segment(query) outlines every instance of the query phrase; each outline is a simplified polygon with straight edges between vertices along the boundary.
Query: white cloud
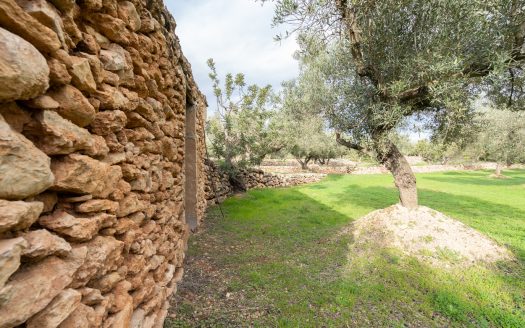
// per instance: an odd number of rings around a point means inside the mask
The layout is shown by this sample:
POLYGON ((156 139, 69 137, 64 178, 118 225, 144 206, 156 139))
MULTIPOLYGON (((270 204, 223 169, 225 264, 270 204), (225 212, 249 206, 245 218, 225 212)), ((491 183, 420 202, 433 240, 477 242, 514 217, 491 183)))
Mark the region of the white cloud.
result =
POLYGON ((263 6, 253 0, 188 0, 184 1, 174 0, 166 0, 167 6, 177 21, 176 33, 180 39, 183 52, 192 65, 193 73, 201 90, 206 94, 212 111, 214 102, 206 62, 208 58, 213 58, 216 63, 219 74, 223 77, 226 72, 236 73, 240 72, 245 73, 248 83, 256 83, 260 85, 272 84, 274 88, 279 89, 281 82, 296 77, 298 70, 297 62, 291 57, 298 47, 293 37, 280 43, 275 42, 273 38, 280 30, 270 28, 274 8, 272 4, 268 3, 263 6))

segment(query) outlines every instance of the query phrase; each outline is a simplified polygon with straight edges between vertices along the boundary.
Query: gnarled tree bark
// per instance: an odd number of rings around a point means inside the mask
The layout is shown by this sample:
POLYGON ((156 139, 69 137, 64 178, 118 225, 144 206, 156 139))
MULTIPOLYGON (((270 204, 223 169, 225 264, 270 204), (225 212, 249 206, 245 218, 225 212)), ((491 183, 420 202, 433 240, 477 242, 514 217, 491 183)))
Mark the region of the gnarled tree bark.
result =
POLYGON ((417 208, 418 204, 418 200, 416 178, 407 160, 401 153, 394 143, 387 139, 378 140, 375 147, 377 160, 382 164, 390 171, 394 178, 394 182, 399 192, 400 201, 403 206, 409 208, 417 208))
MULTIPOLYGON (((400 201, 402 206, 409 208, 416 208, 418 205, 418 200, 416 178, 408 162, 396 146, 387 138, 379 134, 375 139, 374 149, 378 162, 385 166, 391 173, 393 175, 395 184, 399 192, 400 201)), ((336 131, 336 141, 340 144, 350 149, 353 149, 365 153, 367 153, 366 149, 360 145, 347 140, 341 137, 340 133, 336 131)))

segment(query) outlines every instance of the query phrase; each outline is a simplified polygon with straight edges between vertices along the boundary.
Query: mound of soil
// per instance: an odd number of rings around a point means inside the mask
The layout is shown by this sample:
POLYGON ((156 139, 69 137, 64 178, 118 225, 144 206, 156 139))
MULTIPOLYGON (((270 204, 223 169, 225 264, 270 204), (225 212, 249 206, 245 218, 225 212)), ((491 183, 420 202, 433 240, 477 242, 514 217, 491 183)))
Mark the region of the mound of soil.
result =
POLYGON ((372 250, 378 247, 399 249, 404 253, 438 266, 463 265, 469 265, 477 263, 490 263, 503 260, 512 260, 512 254, 504 247, 499 245, 493 240, 470 227, 439 212, 423 206, 413 209, 408 209, 398 204, 390 207, 372 212, 354 222, 352 226, 354 241, 353 247, 363 250, 372 250))

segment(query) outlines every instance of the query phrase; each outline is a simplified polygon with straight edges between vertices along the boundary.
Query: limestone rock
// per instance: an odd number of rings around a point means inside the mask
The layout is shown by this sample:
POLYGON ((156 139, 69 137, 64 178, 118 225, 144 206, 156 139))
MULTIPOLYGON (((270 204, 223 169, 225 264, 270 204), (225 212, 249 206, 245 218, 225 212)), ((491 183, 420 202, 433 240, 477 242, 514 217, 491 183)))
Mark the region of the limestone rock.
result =
POLYGON ((61 44, 57 34, 24 11, 14 0, 2 0, 0 3, 0 25, 10 31, 18 35, 35 46, 39 50, 46 53, 51 53, 60 48, 61 44))
POLYGON ((100 110, 127 110, 129 106, 129 101, 118 89, 107 84, 102 84, 95 94, 95 98, 100 101, 100 110))
POLYGON ((39 202, 10 201, 3 200, 0 199, 0 233, 11 230, 24 230, 33 224, 38 218, 43 209, 43 203, 39 202))
POLYGON ((71 77, 68 72, 65 64, 58 60, 54 58, 50 58, 47 62, 50 71, 49 76, 51 84, 55 86, 59 86, 71 83, 71 77))
POLYGON ((127 122, 127 118, 125 113, 119 110, 113 110, 111 111, 106 111, 100 112, 96 114, 94 120, 91 122, 90 129, 95 134, 104 136, 109 134, 113 132, 117 132, 123 129, 127 122))
POLYGON ((107 50, 101 50, 100 55, 100 59, 103 64, 104 69, 109 71, 113 71, 128 70, 133 68, 131 58, 129 53, 123 48, 120 45, 112 43, 107 50))
POLYGON ((92 135, 93 142, 92 146, 84 151, 87 155, 105 157, 109 152, 109 148, 104 138, 101 136, 96 135, 92 135))
POLYGON ((109 274, 108 274, 97 280, 95 280, 89 283, 89 286, 95 288, 101 292, 106 293, 112 290, 115 286, 118 283, 124 279, 118 272, 113 272, 109 274))
POLYGON ((115 153, 114 152, 107 154, 107 155, 102 161, 109 164, 110 165, 114 165, 126 161, 126 153, 122 152, 117 152, 115 153))
POLYGON ((93 328, 97 327, 95 323, 96 318, 95 310, 89 306, 80 303, 76 308, 57 328, 93 328))
POLYGON ((27 107, 37 109, 51 110, 55 110, 59 108, 59 103, 57 102, 52 98, 46 95, 42 95, 30 100, 23 103, 27 106, 27 107))
POLYGON ((94 80, 96 84, 101 84, 104 78, 104 70, 101 62, 98 56, 82 52, 78 54, 78 55, 83 58, 87 59, 90 66, 92 75, 94 80))
POLYGON ((102 0, 81 0, 79 2, 82 8, 91 11, 98 11, 103 8, 103 4, 102 0))
POLYGON ((66 289, 56 296, 47 307, 28 320, 26 327, 29 328, 55 328, 71 314, 78 306, 81 300, 81 293, 73 289, 66 289))
POLYGON ((56 232, 74 241, 87 241, 92 239, 104 224, 106 222, 110 222, 114 220, 114 216, 107 214, 101 214, 90 217, 76 217, 62 210, 56 210, 53 214, 41 217, 39 220, 39 224, 46 228, 56 232))
POLYGON ((69 72, 72 77, 72 83, 79 89, 83 91, 90 92, 95 92, 97 87, 94 78, 92 74, 90 63, 88 59, 79 57, 71 56, 71 64, 69 68, 69 72))
POLYGON ((91 35, 83 32, 82 35, 82 39, 78 45, 77 44, 77 48, 88 53, 92 55, 98 55, 101 49, 100 45, 97 43, 95 38, 91 35))
POLYGON ((135 7, 131 2, 127 1, 123 1, 118 3, 118 12, 119 18, 123 20, 129 28, 134 31, 138 31, 141 27, 141 20, 139 15, 135 7))
POLYGON ((116 270, 115 264, 122 260, 122 252, 124 245, 124 243, 117 240, 113 237, 109 236, 108 237, 98 236, 92 240, 81 245, 87 246, 89 251, 88 252, 86 260, 82 266, 75 275, 72 287, 75 288, 84 286, 87 282, 93 278, 100 278, 108 272, 116 270))
POLYGON ((86 213, 99 212, 106 211, 110 213, 114 213, 118 210, 119 204, 113 201, 104 199, 95 199, 93 200, 89 200, 83 203, 76 206, 76 211, 82 213, 86 213))
POLYGON ((76 203, 83 202, 89 200, 93 198, 93 196, 89 194, 80 196, 72 197, 67 197, 62 199, 63 202, 70 203, 76 203))
POLYGON ((18 268, 20 264, 20 260, 22 252, 27 246, 27 242, 23 238, 17 237, 19 238, 0 240, 0 290, 5 284, 5 283, 9 278, 18 268))
MULTIPOLYGON (((82 32, 77 25, 73 16, 78 15, 78 11, 75 10, 70 13, 72 14, 62 16, 64 28, 64 30, 67 34, 66 39, 67 45, 71 48, 76 48, 77 44, 82 40, 82 32)), ((75 7, 76 10, 79 7, 75 7)))
POLYGON ((22 133, 23 129, 32 120, 31 116, 29 112, 19 107, 16 102, 9 102, 11 103, 0 104, 0 114, 5 120, 10 127, 17 132, 22 133))
POLYGON ((0 115, 0 198, 9 199, 22 199, 39 193, 51 186, 54 177, 50 169, 50 159, 22 135, 12 130, 0 115))
POLYGON ((115 18, 110 15, 101 13, 98 13, 91 15, 87 18, 99 29, 99 31, 111 41, 125 45, 129 44, 129 34, 130 34, 126 28, 126 24, 121 19, 115 18))
POLYGON ((63 14, 67 13, 73 8, 75 4, 75 0, 50 0, 50 2, 54 4, 63 14))
POLYGON ((57 236, 44 229, 36 230, 24 234, 23 237, 28 243, 28 247, 23 251, 22 255, 27 258, 32 259, 40 259, 50 255, 65 256, 71 252, 72 248, 64 239, 57 236))
POLYGON ((56 110, 61 116, 71 121, 81 127, 88 125, 93 120, 95 113, 95 109, 79 90, 70 85, 66 85, 58 89, 51 91, 47 94, 60 104, 60 107, 56 110))
POLYGON ((101 294, 100 290, 92 288, 86 287, 79 289, 82 295, 82 303, 88 305, 94 305, 98 304, 104 300, 106 298, 101 294))
POLYGON ((64 158, 54 160, 51 166, 55 176, 55 182, 53 189, 83 194, 89 193, 96 197, 105 198, 112 193, 122 176, 120 167, 116 166, 111 166, 105 163, 93 159, 87 156, 76 154, 71 154, 64 158))
POLYGON ((127 297, 122 309, 122 310, 117 313, 113 315, 108 317, 107 322, 111 328, 129 328, 131 325, 131 321, 133 313, 133 302, 131 297, 127 297))
POLYGON ((57 295, 67 286, 71 283, 73 275, 82 263, 86 255, 86 248, 77 250, 74 255, 65 259, 61 259, 51 256, 33 265, 26 267, 12 276, 10 281, 1 292, 8 295, 0 295, 0 299, 4 300, 4 304, 0 307, 0 327, 13 327, 23 323, 32 316, 46 307, 56 295, 57 295))
POLYGON ((128 292, 131 288, 131 282, 124 280, 117 283, 113 291, 114 299, 110 311, 112 313, 118 312, 123 310, 129 303, 133 303, 133 299, 128 292))
POLYGON ((45 0, 15 0, 24 10, 41 23, 49 28, 55 32, 63 47, 66 46, 64 34, 62 21, 59 14, 54 6, 49 3, 45 0))
POLYGON ((143 328, 143 325, 146 313, 143 309, 139 308, 133 312, 131 324, 131 328, 143 328))
POLYGON ((0 27, 0 81, 2 81, 0 88, 0 102, 5 102, 14 100, 27 99, 33 98, 45 92, 49 86, 49 68, 45 59, 38 51, 35 47, 20 37, 0 27))
POLYGON ((42 213, 48 213, 52 211, 57 203, 58 199, 57 193, 53 192, 43 192, 45 193, 38 194, 38 195, 31 198, 29 200, 33 201, 42 202, 43 204, 43 208, 42 213))
POLYGON ((143 201, 139 200, 136 194, 135 195, 134 193, 127 196, 122 200, 119 203, 119 209, 117 212, 117 216, 119 217, 123 217, 135 212, 142 211, 145 207, 143 201))
POLYGON ((55 111, 45 110, 35 115, 36 121, 26 129, 26 134, 35 144, 40 150, 49 155, 63 155, 78 151, 90 150, 93 146, 94 141, 92 136, 86 129, 79 127, 68 120, 63 118, 55 111))

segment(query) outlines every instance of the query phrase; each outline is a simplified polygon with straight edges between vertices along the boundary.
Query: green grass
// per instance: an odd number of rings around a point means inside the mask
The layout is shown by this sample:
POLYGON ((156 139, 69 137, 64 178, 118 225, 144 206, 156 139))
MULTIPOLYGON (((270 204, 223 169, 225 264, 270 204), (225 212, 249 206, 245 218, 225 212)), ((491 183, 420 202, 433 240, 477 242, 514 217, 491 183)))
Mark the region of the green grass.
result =
MULTIPOLYGON (((177 318, 166 322, 166 327, 218 326, 308 327, 525 327, 525 170, 504 172, 512 179, 498 180, 489 178, 486 171, 421 174, 417 176, 421 204, 445 213, 484 233, 510 249, 518 259, 517 263, 502 263, 490 268, 477 266, 468 268, 437 269, 401 254, 395 250, 377 249, 360 252, 352 251, 350 236, 338 232, 352 221, 374 210, 386 207, 397 202, 397 194, 390 175, 330 176, 320 183, 292 188, 253 190, 242 196, 228 199, 222 206, 227 217, 221 219, 217 208, 211 209, 205 232, 191 239, 188 254, 189 258, 208 258, 224 275, 217 283, 235 295, 242 295, 242 305, 263 309, 265 313, 245 322, 240 313, 228 312, 228 321, 221 321, 225 314, 220 305, 199 322, 187 311, 203 305, 185 303, 174 310, 177 318)), ((456 255, 444 249, 441 256, 453 262, 456 255)), ((206 292, 207 285, 200 292, 206 292)))

